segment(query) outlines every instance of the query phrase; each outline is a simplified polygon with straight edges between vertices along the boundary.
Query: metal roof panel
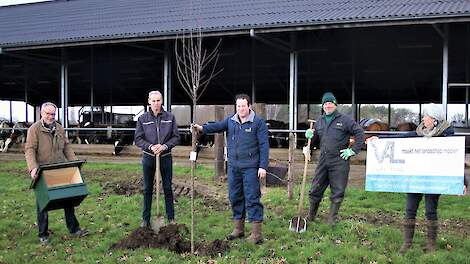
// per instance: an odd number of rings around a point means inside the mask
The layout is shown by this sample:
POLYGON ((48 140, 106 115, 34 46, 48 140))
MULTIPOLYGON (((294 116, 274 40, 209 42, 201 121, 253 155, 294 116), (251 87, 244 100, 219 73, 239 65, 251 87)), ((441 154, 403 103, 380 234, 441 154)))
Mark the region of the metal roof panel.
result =
POLYGON ((333 23, 346 23, 380 21, 385 22, 396 19, 418 20, 427 18, 470 17, 470 0, 275 0, 241 1, 223 0, 195 0, 191 1, 181 0, 137 0, 133 1, 121 0, 58 0, 56 1, 14 6, 0 7, 0 46, 9 47, 73 42, 78 41, 169 35, 200 27, 202 31, 215 31, 224 32, 232 30, 273 27, 274 28, 298 25, 319 25, 333 23))

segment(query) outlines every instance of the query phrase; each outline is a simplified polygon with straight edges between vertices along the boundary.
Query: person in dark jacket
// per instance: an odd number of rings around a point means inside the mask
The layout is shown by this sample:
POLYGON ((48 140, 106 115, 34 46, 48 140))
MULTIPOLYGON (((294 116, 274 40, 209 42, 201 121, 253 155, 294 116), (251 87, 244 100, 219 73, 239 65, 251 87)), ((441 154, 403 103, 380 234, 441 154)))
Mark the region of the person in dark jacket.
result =
POLYGON ((232 209, 234 225, 234 231, 226 237, 229 241, 238 238, 244 237, 244 226, 246 214, 248 215, 248 221, 253 223, 252 232, 248 240, 253 243, 258 244, 263 242, 261 231, 263 219, 263 206, 260 200, 261 196, 259 178, 265 177, 268 164, 269 152, 268 131, 265 120, 258 116, 254 112, 250 107, 250 99, 248 95, 244 94, 235 96, 237 113, 234 115, 226 118, 222 121, 214 123, 206 124, 202 126, 194 123, 193 128, 204 133, 215 133, 227 131, 228 167, 228 180, 229 198, 232 209))
POLYGON ((143 167, 144 185, 144 202, 143 206, 141 227, 150 227, 150 221, 154 178, 156 167, 156 158, 160 157, 160 168, 162 179, 165 200, 165 204, 167 220, 171 223, 174 222, 175 217, 172 184, 172 177, 173 169, 171 149, 179 143, 179 135, 176 121, 174 115, 164 110, 162 106, 162 94, 158 91, 151 91, 148 96, 148 100, 151 110, 145 113, 139 117, 136 125, 135 138, 135 144, 142 149, 143 153, 142 163, 143 167))
POLYGON ((348 180, 350 167, 349 160, 350 157, 359 153, 364 139, 364 133, 362 128, 353 120, 348 116, 342 114, 337 111, 337 101, 335 97, 332 93, 328 92, 322 96, 322 106, 324 113, 314 126, 314 133, 313 142, 320 140, 320 155, 309 195, 310 207, 307 219, 312 222, 315 218, 322 198, 326 189, 329 185, 331 190, 330 199, 330 210, 328 218, 328 222, 332 227, 336 224, 338 212, 343 199, 348 180), (355 143, 349 148, 351 135, 355 138, 355 143))
MULTIPOLYGON (((425 249, 426 252, 431 252, 436 250, 436 242, 438 226, 437 208, 440 194, 407 193, 407 198, 403 229, 404 242, 400 248, 399 252, 403 254, 411 248, 415 229, 417 210, 424 195, 425 201, 425 210, 427 233, 427 241, 425 249)), ((412 131, 404 134, 388 136, 387 135, 379 136, 384 138, 395 137, 443 137, 455 135, 453 128, 445 119, 442 106, 433 104, 428 104, 423 111, 423 120, 414 132, 412 131)), ((367 143, 378 138, 376 135, 367 139, 366 143, 367 143)), ((466 195, 467 185, 467 180, 465 180, 465 185, 464 192, 466 195)))

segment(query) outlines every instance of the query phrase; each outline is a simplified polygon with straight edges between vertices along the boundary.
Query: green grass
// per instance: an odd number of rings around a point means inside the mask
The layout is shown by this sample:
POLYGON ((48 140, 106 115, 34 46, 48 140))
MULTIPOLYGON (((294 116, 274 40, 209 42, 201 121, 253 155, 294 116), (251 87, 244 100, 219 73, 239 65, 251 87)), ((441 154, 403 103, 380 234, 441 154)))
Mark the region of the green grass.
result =
MULTIPOLYGON (((402 241, 398 225, 374 225, 355 216, 360 215, 384 214, 401 219, 405 202, 405 194, 381 193, 373 193, 353 188, 348 189, 340 214, 343 220, 333 229, 324 223, 323 219, 328 210, 328 192, 320 208, 320 221, 309 224, 307 232, 299 234, 288 231, 288 220, 297 214, 297 200, 287 201, 285 189, 271 188, 263 198, 265 209, 264 235, 266 240, 263 245, 257 246, 249 244, 242 240, 231 242, 231 250, 224 255, 216 258, 217 263, 239 263, 245 260, 250 263, 470 263, 470 240, 458 234, 441 232, 438 240, 439 249, 436 253, 427 255, 422 253, 421 246, 426 241, 422 230, 417 232, 415 244, 410 252, 403 256, 396 253, 402 241)), ((208 257, 192 256, 188 254, 180 255, 162 249, 108 250, 112 244, 124 238, 139 225, 142 196, 136 195, 128 197, 104 193, 102 187, 102 180, 96 175, 86 178, 90 194, 76 211, 81 226, 90 230, 90 236, 81 239, 71 238, 68 234, 65 226, 62 209, 49 212, 50 229, 54 232, 49 246, 42 246, 38 244, 34 194, 29 188, 30 180, 26 173, 25 162, 1 162, 0 168, 0 263, 142 263, 149 255, 154 263, 207 263, 208 257)), ((201 240, 211 240, 224 237, 232 228, 229 210, 213 211, 204 207, 202 199, 196 199, 196 239, 201 240)), ((470 222, 470 197, 442 196, 439 206, 439 215, 442 220, 460 220, 470 222)), ((115 181, 125 180, 127 174, 138 175, 142 174, 140 164, 120 164, 86 163, 84 169, 91 172, 105 170, 113 176, 115 181)), ((189 226, 190 220, 190 199, 181 196, 176 204, 176 212, 178 221, 189 226)), ((198 167, 197 176, 209 182, 213 171, 205 167, 198 167)), ((175 175, 189 175, 189 168, 175 167, 175 175)), ((419 217, 423 219, 423 213, 421 209, 419 217)), ((305 202, 306 210, 309 205, 305 202)))

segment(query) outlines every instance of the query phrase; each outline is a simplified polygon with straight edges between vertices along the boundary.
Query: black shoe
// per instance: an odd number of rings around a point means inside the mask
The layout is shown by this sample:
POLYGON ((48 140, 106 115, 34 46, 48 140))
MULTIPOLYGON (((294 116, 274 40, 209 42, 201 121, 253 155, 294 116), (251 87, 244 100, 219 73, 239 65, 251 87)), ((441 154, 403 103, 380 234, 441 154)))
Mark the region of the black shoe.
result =
POLYGON ((40 244, 44 245, 48 244, 49 241, 47 236, 43 236, 39 238, 39 240, 40 244))
POLYGON ((85 229, 79 229, 79 230, 73 233, 71 233, 72 236, 77 237, 83 237, 88 235, 90 233, 85 229))
POLYGON ((151 228, 150 222, 145 220, 142 220, 141 224, 140 225, 141 228, 151 228))

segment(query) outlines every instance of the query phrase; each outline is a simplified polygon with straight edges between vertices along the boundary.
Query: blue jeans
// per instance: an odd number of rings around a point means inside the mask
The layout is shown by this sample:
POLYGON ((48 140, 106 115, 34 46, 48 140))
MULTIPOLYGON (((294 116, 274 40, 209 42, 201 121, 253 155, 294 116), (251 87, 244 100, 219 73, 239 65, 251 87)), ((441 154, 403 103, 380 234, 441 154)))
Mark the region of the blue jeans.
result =
MULTIPOLYGON (((37 220, 39 232, 39 237, 47 237, 49 236, 48 229, 48 213, 46 210, 40 211, 38 203, 36 201, 37 216, 37 220)), ((74 233, 78 231, 80 229, 79 226, 78 220, 76 218, 73 205, 69 207, 65 207, 64 209, 64 213, 66 222, 66 225, 70 233, 74 233)))
POLYGON ((258 168, 243 168, 243 169, 229 166, 228 171, 228 179, 229 199, 232 207, 233 219, 236 220, 245 219, 246 213, 248 214, 248 222, 257 221, 263 221, 263 206, 260 200, 261 196, 259 179, 258 178, 258 168))
MULTIPOLYGON (((150 223, 152 200, 153 190, 155 174, 155 157, 144 153, 142 161, 144 178, 144 201, 142 215, 142 219, 150 223)), ((166 213, 168 221, 174 220, 174 206, 172 186, 172 158, 171 154, 161 157, 160 158, 160 169, 162 177, 163 188, 164 192, 166 213)))
POLYGON ((407 219, 416 219, 416 216, 420 201, 421 201, 423 196, 425 197, 425 215, 427 220, 437 220, 437 212, 438 202, 440 195, 438 194, 432 194, 412 193, 407 193, 407 201, 405 217, 407 219))

